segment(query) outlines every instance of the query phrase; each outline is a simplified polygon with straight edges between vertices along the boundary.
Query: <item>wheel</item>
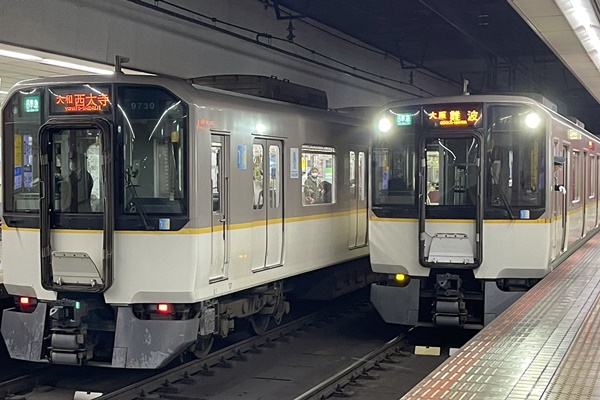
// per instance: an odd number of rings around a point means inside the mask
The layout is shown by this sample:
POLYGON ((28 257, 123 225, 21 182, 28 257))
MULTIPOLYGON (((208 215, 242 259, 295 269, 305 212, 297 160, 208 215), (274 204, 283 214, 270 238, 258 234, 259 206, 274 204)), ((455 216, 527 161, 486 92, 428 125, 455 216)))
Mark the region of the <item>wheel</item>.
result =
POLYGON ((249 320, 252 326, 253 331, 258 335, 262 335, 268 330, 269 322, 270 324, 271 315, 261 314, 254 314, 249 317, 249 320))
POLYGON ((195 343, 191 346, 190 351, 196 358, 201 359, 205 357, 210 351, 214 341, 214 336, 210 335, 203 337, 199 337, 195 343))

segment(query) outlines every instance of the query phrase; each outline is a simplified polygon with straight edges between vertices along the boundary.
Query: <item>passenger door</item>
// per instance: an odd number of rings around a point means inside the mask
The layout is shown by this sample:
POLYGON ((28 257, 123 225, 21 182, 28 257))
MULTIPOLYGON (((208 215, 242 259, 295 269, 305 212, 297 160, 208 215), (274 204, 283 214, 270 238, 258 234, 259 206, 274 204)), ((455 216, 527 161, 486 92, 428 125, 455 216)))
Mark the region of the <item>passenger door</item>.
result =
POLYGON ((254 141, 252 153, 253 157, 253 214, 252 237, 253 241, 252 264, 253 271, 279 266, 282 264, 284 233, 283 224, 282 145, 281 141, 261 138, 254 141))
POLYGON ((228 167, 229 165, 228 136, 212 134, 211 139, 211 185, 212 207, 211 246, 212 250, 211 257, 211 263, 209 279, 212 282, 226 279, 228 275, 229 255, 229 225, 228 221, 229 211, 229 174, 228 167))
POLYGON ((350 249, 366 246, 367 242, 367 233, 368 219, 367 208, 367 161, 366 157, 367 153, 364 149, 351 146, 349 153, 349 161, 348 165, 349 171, 349 178, 348 182, 349 188, 349 218, 348 245, 350 249))
MULTIPOLYGON (((554 190, 553 195, 553 208, 552 212, 553 220, 553 259, 562 253, 565 249, 567 229, 567 214, 566 210, 567 204, 566 197, 571 195, 568 192, 566 196, 559 190, 554 190)), ((569 147, 567 144, 559 145, 559 141, 554 141, 554 157, 553 184, 556 188, 561 185, 567 188, 567 174, 569 170, 569 147)))

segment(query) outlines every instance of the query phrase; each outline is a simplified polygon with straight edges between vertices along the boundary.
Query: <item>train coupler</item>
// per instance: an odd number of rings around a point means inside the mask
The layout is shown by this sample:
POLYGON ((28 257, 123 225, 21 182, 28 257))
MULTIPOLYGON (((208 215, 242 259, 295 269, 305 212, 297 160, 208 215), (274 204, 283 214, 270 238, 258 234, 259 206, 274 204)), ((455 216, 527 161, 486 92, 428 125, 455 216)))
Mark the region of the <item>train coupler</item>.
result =
POLYGON ((93 358, 93 347, 86 341, 87 333, 87 325, 83 320, 87 315, 87 307, 85 303, 73 300, 65 299, 54 301, 48 315, 51 335, 50 339, 49 354, 49 358, 52 363, 72 365, 81 365, 87 360, 93 358))
POLYGON ((51 337, 50 358, 51 362, 56 364, 81 365, 87 360, 93 358, 93 347, 86 345, 85 334, 78 332, 66 333, 68 332, 62 332, 60 333, 53 333, 51 337))
POLYGON ((466 323, 468 314, 461 289, 462 283, 460 276, 455 274, 446 273, 436 275, 436 284, 435 282, 436 296, 433 311, 433 320, 434 324, 444 326, 461 326, 466 323))

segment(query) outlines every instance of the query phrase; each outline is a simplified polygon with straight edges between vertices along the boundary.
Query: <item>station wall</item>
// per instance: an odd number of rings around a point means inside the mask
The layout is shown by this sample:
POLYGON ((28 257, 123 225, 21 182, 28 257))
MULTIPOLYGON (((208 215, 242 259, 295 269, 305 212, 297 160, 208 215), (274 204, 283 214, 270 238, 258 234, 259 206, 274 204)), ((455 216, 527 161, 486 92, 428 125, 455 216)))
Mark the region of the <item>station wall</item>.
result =
POLYGON ((273 6, 266 7, 263 0, 172 0, 168 2, 149 0, 20 0, 0 2, 0 41, 9 44, 112 65, 117 54, 131 59, 124 67, 155 73, 185 78, 222 74, 250 74, 272 76, 324 90, 328 93, 330 108, 370 105, 378 106, 390 100, 460 93, 461 86, 419 69, 404 68, 399 61, 313 20, 303 18, 293 20, 293 43, 287 39, 289 20, 278 20, 273 6))

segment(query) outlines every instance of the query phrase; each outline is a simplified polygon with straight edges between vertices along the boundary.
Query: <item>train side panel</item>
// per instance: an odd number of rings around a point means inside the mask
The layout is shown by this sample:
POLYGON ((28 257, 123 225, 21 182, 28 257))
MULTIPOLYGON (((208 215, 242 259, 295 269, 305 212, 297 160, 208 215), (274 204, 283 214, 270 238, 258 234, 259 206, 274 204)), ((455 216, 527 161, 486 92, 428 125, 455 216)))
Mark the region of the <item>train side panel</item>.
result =
MULTIPOLYGON (((16 177, 10 204, 5 235, 5 278, 9 292, 22 302, 4 313, 2 332, 12 357, 29 360, 133 368, 160 368, 183 351, 202 354, 215 336, 226 336, 238 318, 247 318, 255 331, 260 333, 290 309, 284 297, 289 278, 367 256, 367 196, 368 136, 363 121, 341 114, 190 85, 186 82, 156 77, 117 76, 106 81, 101 77, 64 77, 25 83, 21 87, 56 101, 60 108, 73 92, 87 92, 92 84, 101 88, 86 95, 105 105, 88 108, 52 109, 56 117, 40 130, 52 147, 36 146, 37 137, 26 135, 26 161, 33 165, 48 155, 49 163, 39 167, 40 179, 27 180, 27 191, 16 177), (95 207, 78 212, 79 194, 72 189, 70 206, 63 208, 62 188, 77 187, 75 169, 82 154, 94 168, 95 207), (305 183, 310 168, 318 166, 318 193, 309 202, 305 183), (53 201, 40 195, 36 185, 43 178, 53 190, 53 201), (119 97, 119 109, 110 109, 109 96, 119 97), (74 331, 83 336, 84 341, 73 341, 74 331), (152 334, 151 345, 139 339, 152 334), (50 93, 46 85, 61 87, 50 93), (110 166, 116 173, 102 175, 110 166), (68 113, 78 109, 77 119, 68 113), (41 202, 43 213, 35 213, 41 202)), ((3 137, 11 143, 22 140, 11 124, 38 130, 47 113, 19 114, 19 106, 3 112, 11 118, 3 137)), ((11 99, 18 105, 20 89, 16 88, 11 99)), ((36 176, 37 166, 28 166, 36 176)))

